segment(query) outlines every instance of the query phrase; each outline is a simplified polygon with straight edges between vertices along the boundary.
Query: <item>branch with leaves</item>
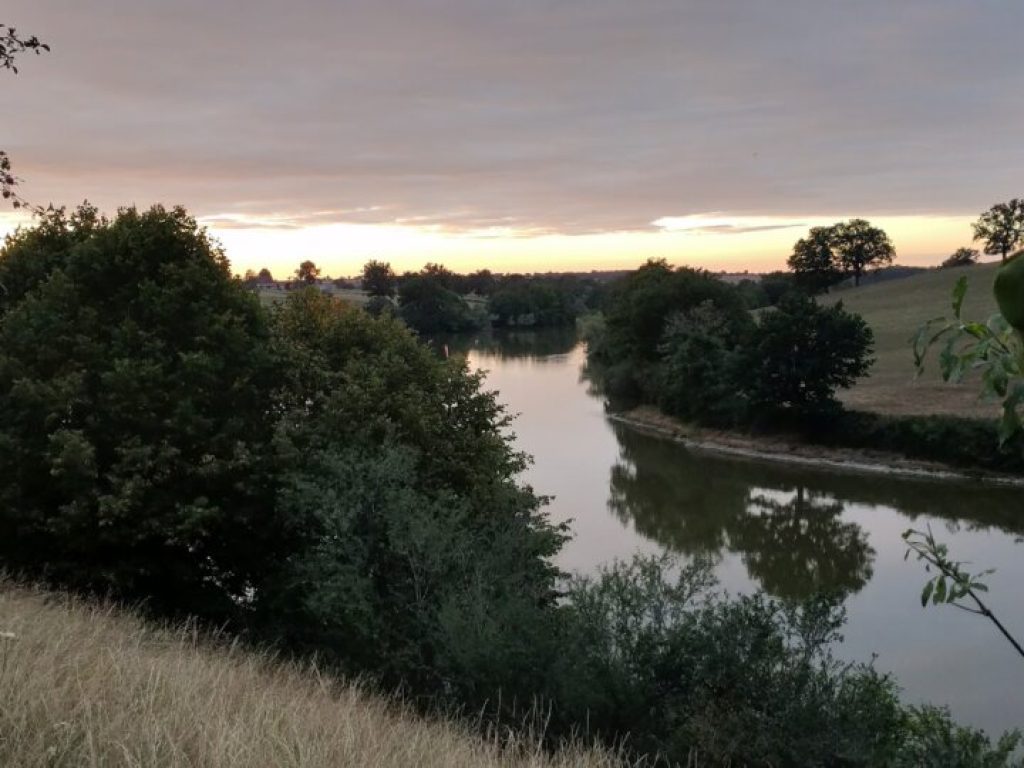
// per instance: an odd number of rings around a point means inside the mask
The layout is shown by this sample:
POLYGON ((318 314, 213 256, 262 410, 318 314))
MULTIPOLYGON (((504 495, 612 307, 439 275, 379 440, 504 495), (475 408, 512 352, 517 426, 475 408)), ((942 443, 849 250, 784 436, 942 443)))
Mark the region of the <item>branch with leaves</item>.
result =
POLYGON ((972 370, 980 372, 982 384, 982 396, 1002 400, 1003 413, 999 426, 1000 445, 1004 445, 1024 430, 1024 339, 1019 331, 1015 330, 1001 313, 996 313, 985 323, 967 320, 963 316, 963 305, 968 286, 966 275, 958 279, 952 293, 953 321, 948 320, 944 317, 934 319, 919 328, 913 340, 915 366, 919 376, 924 370, 926 360, 933 346, 941 346, 938 361, 943 381, 957 383, 972 370))
POLYGON ((988 592, 988 586, 980 580, 993 573, 995 569, 987 569, 973 575, 965 569, 966 562, 951 560, 947 545, 937 542, 929 525, 925 531, 907 529, 902 536, 907 545, 905 561, 913 552, 919 561, 924 561, 926 571, 936 573, 925 583, 921 596, 922 606, 947 604, 968 612, 985 617, 992 622, 1020 655, 1024 658, 1024 649, 1015 637, 1011 634, 979 596, 978 592, 988 592))
MULTIPOLYGON (((17 74, 18 70, 16 59, 19 55, 29 52, 37 55, 50 50, 49 46, 34 36, 26 37, 19 35, 14 27, 0 24, 0 69, 5 69, 17 74)), ((11 202, 15 209, 28 208, 38 211, 42 209, 31 205, 18 194, 16 190, 19 180, 13 173, 9 155, 0 149, 0 197, 11 202)))

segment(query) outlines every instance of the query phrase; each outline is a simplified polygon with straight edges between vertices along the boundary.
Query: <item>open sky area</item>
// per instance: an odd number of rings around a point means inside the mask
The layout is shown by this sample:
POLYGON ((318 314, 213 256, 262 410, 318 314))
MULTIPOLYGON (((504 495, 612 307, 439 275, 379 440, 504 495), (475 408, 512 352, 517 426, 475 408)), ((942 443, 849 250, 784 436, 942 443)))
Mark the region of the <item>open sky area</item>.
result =
MULTIPOLYGON (((52 53, 22 59, 18 76, 3 76, 3 148, 10 153, 26 199, 71 205, 86 198, 109 212, 124 204, 183 204, 223 242, 236 271, 266 266, 279 275, 309 257, 331 275, 354 275, 368 258, 388 259, 399 271, 437 260, 458 271, 588 270, 633 267, 649 257, 725 271, 781 269, 794 242, 810 227, 859 215, 888 230, 903 264, 934 264, 971 239, 970 222, 995 202, 1022 195, 1024 88, 1019 39, 1024 23, 1024 3, 1008 0, 771 0, 400 0, 352 2, 345 0, 6 0, 0 21, 51 44, 52 53)), ((2 213, 0 231, 16 225, 17 215, 2 213)))

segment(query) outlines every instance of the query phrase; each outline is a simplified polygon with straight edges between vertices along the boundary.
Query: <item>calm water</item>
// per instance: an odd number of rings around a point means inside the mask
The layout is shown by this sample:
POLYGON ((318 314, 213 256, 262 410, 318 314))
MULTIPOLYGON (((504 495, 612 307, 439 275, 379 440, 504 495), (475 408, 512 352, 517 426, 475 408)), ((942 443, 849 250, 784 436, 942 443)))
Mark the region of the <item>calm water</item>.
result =
POLYGON ((573 520, 574 537, 559 557, 562 567, 587 572, 616 558, 668 550, 687 556, 712 555, 723 588, 736 593, 760 588, 779 596, 802 596, 824 586, 846 589, 849 620, 839 654, 864 661, 877 654, 877 668, 895 673, 907 700, 947 704, 957 718, 994 732, 1024 724, 1024 664, 988 622, 950 607, 922 609, 918 600, 925 576, 919 563, 905 562, 901 531, 930 524, 959 559, 998 569, 989 579, 991 607, 1019 637, 1024 636, 1024 552, 1017 540, 1024 535, 1024 491, 851 475, 711 456, 617 425, 606 417, 603 400, 590 392, 582 374, 585 352, 571 332, 518 333, 451 344, 468 352, 471 366, 488 371, 487 383, 517 417, 514 428, 518 446, 536 459, 524 478, 540 493, 554 496, 549 509, 554 520, 573 520))

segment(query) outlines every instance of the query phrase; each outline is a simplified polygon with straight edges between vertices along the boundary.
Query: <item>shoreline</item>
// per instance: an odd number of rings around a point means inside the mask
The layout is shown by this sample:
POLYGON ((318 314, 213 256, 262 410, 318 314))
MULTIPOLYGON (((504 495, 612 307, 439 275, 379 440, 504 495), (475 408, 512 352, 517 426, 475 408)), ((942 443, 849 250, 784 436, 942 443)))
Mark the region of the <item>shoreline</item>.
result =
POLYGON ((756 436, 697 427, 683 423, 649 406, 642 406, 620 413, 608 414, 609 419, 633 429, 677 442, 692 450, 759 461, 812 467, 824 470, 858 474, 881 475, 928 481, 970 483, 1024 488, 1024 477, 978 470, 966 470, 934 462, 914 460, 894 454, 867 452, 859 449, 819 446, 780 436, 756 436))

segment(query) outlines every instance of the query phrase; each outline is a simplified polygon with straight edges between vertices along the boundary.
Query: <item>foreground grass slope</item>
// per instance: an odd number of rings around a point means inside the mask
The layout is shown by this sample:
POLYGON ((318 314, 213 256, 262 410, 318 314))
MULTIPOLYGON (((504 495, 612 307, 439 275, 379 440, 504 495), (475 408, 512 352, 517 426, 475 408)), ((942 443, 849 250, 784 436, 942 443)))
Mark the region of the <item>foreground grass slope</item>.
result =
POLYGON ((186 628, 175 631, 157 629, 124 612, 0 582, 0 706, 0 766, 112 766, 222 768, 349 766, 516 766, 527 767, 610 766, 618 764, 612 757, 572 748, 555 757, 545 755, 535 744, 486 742, 455 725, 414 718, 395 704, 329 677, 232 646, 216 647, 186 628))
POLYGON ((969 288, 965 305, 965 317, 984 321, 997 311, 992 292, 992 285, 998 264, 985 264, 967 268, 939 270, 863 287, 838 290, 821 298, 823 302, 833 303, 841 300, 847 309, 861 315, 874 331, 876 362, 868 376, 840 397, 848 407, 887 414, 947 414, 961 416, 989 416, 998 413, 998 404, 979 400, 977 387, 949 385, 942 382, 933 358, 925 375, 915 381, 911 339, 920 325, 939 316, 951 317, 950 294, 959 276, 968 276, 969 288))

